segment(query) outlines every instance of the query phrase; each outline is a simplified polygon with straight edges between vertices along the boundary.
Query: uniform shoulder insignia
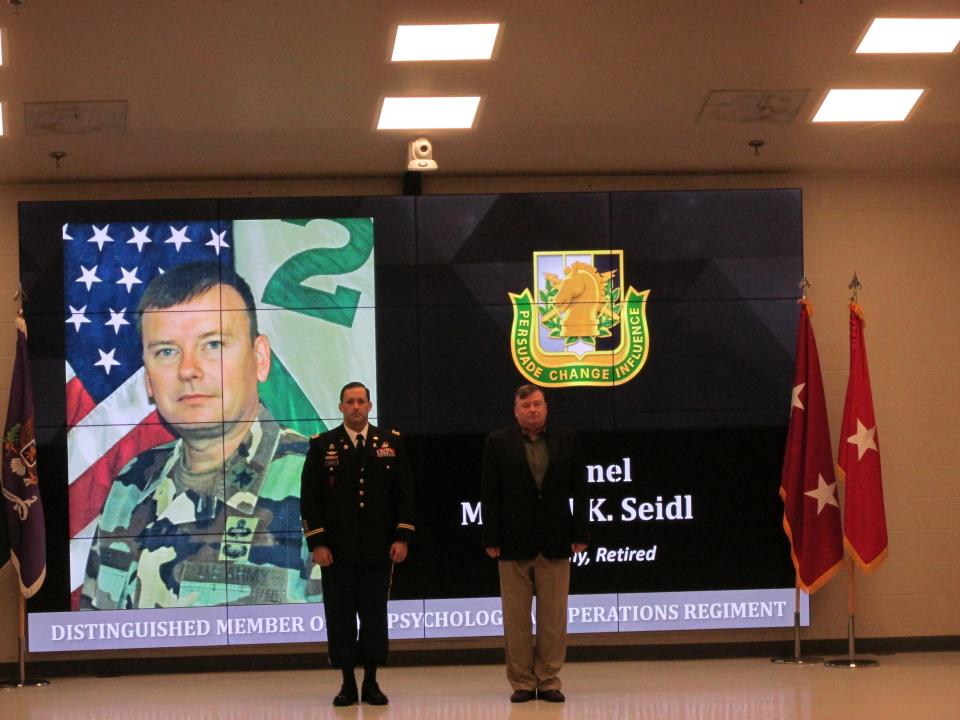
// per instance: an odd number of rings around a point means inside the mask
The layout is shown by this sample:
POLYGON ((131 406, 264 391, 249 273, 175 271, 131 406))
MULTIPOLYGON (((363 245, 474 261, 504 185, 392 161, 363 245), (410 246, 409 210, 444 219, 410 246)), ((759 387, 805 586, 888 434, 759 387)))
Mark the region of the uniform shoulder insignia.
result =
POLYGON ((395 429, 391 429, 391 433, 397 436, 400 436, 400 432, 395 429))

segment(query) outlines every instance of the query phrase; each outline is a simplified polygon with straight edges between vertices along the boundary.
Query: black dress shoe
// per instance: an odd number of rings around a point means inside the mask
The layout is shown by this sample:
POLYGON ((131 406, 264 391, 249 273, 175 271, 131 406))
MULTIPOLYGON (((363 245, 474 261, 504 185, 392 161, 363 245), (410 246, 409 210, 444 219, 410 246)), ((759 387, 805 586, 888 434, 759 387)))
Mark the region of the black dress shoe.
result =
POLYGON ((361 696, 362 702, 372 705, 377 706, 387 705, 389 701, 387 697, 381 690, 377 682, 363 682, 361 690, 361 696))
POLYGON ((515 703, 522 703, 531 701, 535 699, 536 695, 533 690, 518 689, 513 692, 510 697, 510 702, 515 703))
POLYGON ((344 682, 341 687, 338 693, 333 700, 333 705, 338 707, 349 706, 358 702, 358 692, 356 684, 344 682))
POLYGON ((558 689, 548 689, 546 690, 538 690, 537 695, 538 699, 555 703, 561 703, 565 702, 565 695, 558 689))

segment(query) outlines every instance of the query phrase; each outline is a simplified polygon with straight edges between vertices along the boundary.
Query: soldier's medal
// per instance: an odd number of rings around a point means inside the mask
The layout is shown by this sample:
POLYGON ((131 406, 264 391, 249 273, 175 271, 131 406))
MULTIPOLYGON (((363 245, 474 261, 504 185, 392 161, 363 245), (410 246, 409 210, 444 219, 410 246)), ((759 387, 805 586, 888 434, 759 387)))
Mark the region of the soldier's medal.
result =
POLYGON ((225 561, 244 561, 248 560, 252 542, 258 522, 258 518, 252 517, 229 516, 226 520, 225 530, 218 560, 225 561))
POLYGON ((335 478, 334 469, 339 465, 339 456, 333 444, 331 444, 325 455, 324 465, 328 470, 327 482, 329 487, 334 487, 335 483, 335 478))
POLYGON ((326 452, 324 462, 325 467, 333 467, 338 465, 339 461, 339 457, 337 451, 332 444, 326 452))
POLYGON ((226 535, 231 539, 244 542, 250 542, 258 519, 256 518, 242 518, 230 517, 227 523, 226 535))
POLYGON ((232 560, 245 560, 249 556, 250 544, 238 543, 225 543, 221 552, 221 559, 232 560))

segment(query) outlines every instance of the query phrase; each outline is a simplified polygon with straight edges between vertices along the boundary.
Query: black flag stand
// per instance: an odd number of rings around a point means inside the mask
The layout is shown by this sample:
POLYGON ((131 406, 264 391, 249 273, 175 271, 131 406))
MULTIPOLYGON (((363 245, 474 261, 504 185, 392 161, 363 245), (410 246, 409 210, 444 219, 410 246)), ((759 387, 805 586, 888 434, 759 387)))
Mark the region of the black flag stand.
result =
POLYGON ((49 681, 44 679, 27 678, 26 673, 26 602, 22 592, 19 595, 19 661, 18 665, 19 669, 19 674, 18 679, 5 681, 0 682, 0 689, 6 690, 8 689, 30 687, 41 687, 49 685, 49 681))

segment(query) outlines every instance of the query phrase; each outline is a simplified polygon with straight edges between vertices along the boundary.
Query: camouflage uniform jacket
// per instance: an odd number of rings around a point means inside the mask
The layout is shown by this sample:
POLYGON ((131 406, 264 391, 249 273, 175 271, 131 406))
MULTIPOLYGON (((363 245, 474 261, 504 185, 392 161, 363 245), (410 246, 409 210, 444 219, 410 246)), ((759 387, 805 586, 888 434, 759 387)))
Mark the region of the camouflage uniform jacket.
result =
POLYGON ((308 439, 277 423, 263 406, 248 435, 224 465, 224 481, 218 481, 212 495, 178 487, 176 477, 183 450, 181 439, 141 453, 115 478, 100 517, 88 560, 80 602, 81 609, 102 609, 271 604, 314 601, 322 598, 319 577, 310 577, 313 569, 300 527, 299 484, 308 439))

